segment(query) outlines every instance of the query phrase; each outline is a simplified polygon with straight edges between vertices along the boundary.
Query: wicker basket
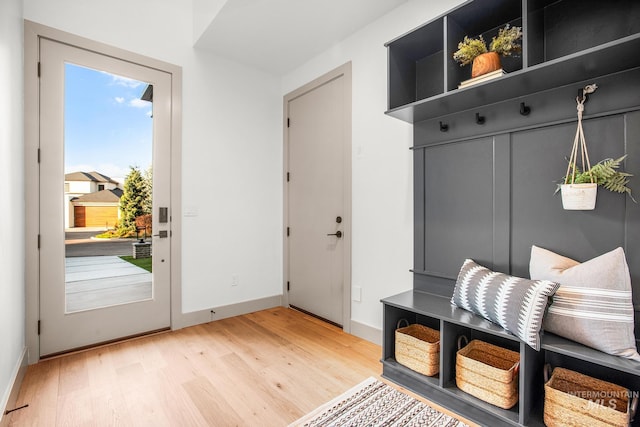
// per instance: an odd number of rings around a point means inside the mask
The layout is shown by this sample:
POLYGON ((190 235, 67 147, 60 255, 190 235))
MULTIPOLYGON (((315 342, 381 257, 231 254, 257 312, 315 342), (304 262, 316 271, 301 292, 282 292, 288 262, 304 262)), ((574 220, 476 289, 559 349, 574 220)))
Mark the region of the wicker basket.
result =
POLYGON ((466 337, 462 336, 458 339, 458 351, 456 357, 456 384, 459 389, 480 399, 504 409, 508 409, 514 406, 518 401, 518 387, 519 353, 477 340, 473 340, 461 349, 463 342, 467 341, 466 337))
POLYGON ((431 376, 436 375, 439 371, 439 358, 440 336, 439 331, 435 330, 419 324, 415 324, 409 325, 407 319, 402 319, 398 322, 395 334, 395 357, 397 362, 417 372, 427 376, 431 376), (408 326, 401 327, 404 321, 408 326))
POLYGON ((550 369, 548 364, 545 368, 545 387, 544 422, 548 427, 573 426, 577 427, 582 426, 597 427, 628 426, 635 413, 638 398, 629 401, 629 392, 626 388, 563 368, 554 368, 552 376, 548 379, 550 369))

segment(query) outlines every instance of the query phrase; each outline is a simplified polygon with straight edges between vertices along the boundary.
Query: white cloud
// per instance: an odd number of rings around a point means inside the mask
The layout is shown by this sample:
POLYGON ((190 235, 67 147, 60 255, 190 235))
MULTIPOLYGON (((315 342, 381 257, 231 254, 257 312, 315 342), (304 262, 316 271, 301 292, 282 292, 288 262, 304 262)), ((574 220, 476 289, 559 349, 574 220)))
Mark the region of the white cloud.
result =
POLYGON ((133 107, 140 108, 148 108, 150 104, 148 101, 145 101, 138 98, 134 98, 129 101, 129 105, 133 107))
POLYGON ((112 81, 114 84, 130 88, 136 88, 143 84, 142 82, 132 79, 120 76, 112 75, 112 81))
POLYGON ((115 97, 115 101, 119 104, 121 104, 126 100, 122 97, 115 97))
POLYGON ((112 83, 113 84, 130 88, 136 88, 145 83, 124 76, 120 76, 104 71, 99 71, 102 73, 107 75, 111 77, 112 83))

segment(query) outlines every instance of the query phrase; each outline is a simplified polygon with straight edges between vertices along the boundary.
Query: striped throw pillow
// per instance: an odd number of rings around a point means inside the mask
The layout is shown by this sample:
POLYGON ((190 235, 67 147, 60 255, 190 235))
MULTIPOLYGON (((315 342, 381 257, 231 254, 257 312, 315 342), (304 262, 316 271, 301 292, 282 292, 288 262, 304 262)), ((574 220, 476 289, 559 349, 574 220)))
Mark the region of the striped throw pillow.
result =
POLYGON ((545 280, 530 280, 492 271, 476 263, 470 259, 466 259, 460 271, 456 283, 451 303, 459 307, 472 312, 500 326, 536 350, 540 350, 540 331, 549 296, 553 295, 559 285, 551 281, 545 280))
POLYGON ((634 311, 632 297, 631 278, 623 249, 619 248, 582 263, 533 245, 531 252, 530 273, 532 279, 543 279, 557 281, 561 285, 554 297, 543 325, 545 330, 607 353, 640 361, 640 356, 637 351, 634 332, 634 311))

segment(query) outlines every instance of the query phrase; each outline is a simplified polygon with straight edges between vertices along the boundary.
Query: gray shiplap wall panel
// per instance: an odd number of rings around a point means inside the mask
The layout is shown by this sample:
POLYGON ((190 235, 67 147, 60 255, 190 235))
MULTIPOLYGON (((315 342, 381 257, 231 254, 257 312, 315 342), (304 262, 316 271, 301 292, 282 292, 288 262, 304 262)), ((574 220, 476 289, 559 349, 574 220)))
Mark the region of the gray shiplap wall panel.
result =
POLYGON ((414 151, 414 240, 414 262, 413 269, 417 271, 425 271, 424 238, 425 234, 424 221, 424 202, 425 198, 424 189, 424 158, 425 154, 423 150, 414 151))
POLYGON ((464 259, 470 257, 493 268, 493 159, 494 141, 492 137, 431 147, 423 150, 425 158, 424 176, 425 182, 424 220, 425 228, 425 270, 441 277, 455 278, 464 259))
MULTIPOLYGON (((537 245, 580 261, 587 260, 623 245, 625 223, 624 219, 625 201, 624 197, 599 188, 596 209, 592 211, 563 211, 560 194, 554 195, 554 180, 558 180, 567 168, 564 158, 569 156, 576 129, 576 124, 564 124, 533 130, 514 133, 512 140, 512 161, 514 172, 512 176, 512 195, 511 268, 514 275, 527 277, 531 245, 537 245)), ((590 157, 594 163, 605 157, 618 157, 624 152, 624 128, 622 115, 587 121, 584 125, 590 157)))
MULTIPOLYGON (((640 319, 640 205, 632 202, 630 198, 599 188, 596 209, 592 211, 564 211, 559 193, 554 195, 556 183, 565 172, 577 125, 573 122, 550 125, 487 137, 422 146, 414 150, 416 216, 415 289, 451 296, 458 270, 465 258, 471 258, 492 269, 528 278, 531 246, 535 244, 582 262, 598 256, 619 246, 624 248, 632 280, 636 319, 640 319)), ((640 175, 640 111, 628 111, 584 120, 584 126, 591 162, 628 153, 625 169, 640 175)), ((638 178, 633 177, 630 184, 640 196, 638 178)), ((640 335, 640 322, 635 329, 640 335)))
MULTIPOLYGON (((634 288, 634 292, 633 296, 636 313, 636 336, 640 336, 640 204, 632 202, 626 197, 625 202, 626 232, 624 246, 634 288)), ((633 172, 635 176, 631 178, 630 186, 634 191, 634 198, 640 203, 640 112, 636 111, 625 116, 625 135, 626 151, 628 155, 625 166, 628 171, 633 172)))
POLYGON ((493 170, 494 170, 493 186, 494 188, 493 192, 494 196, 493 201, 494 210, 493 215, 493 228, 494 232, 493 239, 493 269, 505 272, 510 272, 511 268, 510 263, 510 257, 511 201, 511 134, 500 134, 495 137, 493 170))

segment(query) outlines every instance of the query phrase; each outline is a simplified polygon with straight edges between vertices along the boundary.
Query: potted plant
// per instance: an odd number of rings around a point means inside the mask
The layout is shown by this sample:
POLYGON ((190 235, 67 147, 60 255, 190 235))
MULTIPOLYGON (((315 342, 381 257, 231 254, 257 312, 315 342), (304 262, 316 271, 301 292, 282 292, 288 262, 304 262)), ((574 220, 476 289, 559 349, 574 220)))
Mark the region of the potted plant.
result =
POLYGON ((491 41, 488 48, 482 35, 477 38, 470 38, 466 36, 458 45, 458 49, 453 55, 453 59, 460 63, 461 67, 472 63, 472 70, 471 77, 473 78, 501 68, 500 56, 508 56, 521 52, 522 48, 520 42, 522 35, 522 31, 521 27, 513 26, 506 24, 491 41))
POLYGON ((626 154, 618 159, 607 158, 591 166, 584 134, 583 123, 584 104, 587 100, 587 96, 595 92, 598 87, 595 83, 585 86, 582 91, 582 96, 576 97, 577 111, 577 128, 566 173, 563 179, 564 183, 559 185, 562 196, 563 209, 568 210, 594 210, 596 201, 597 189, 599 185, 613 192, 628 194, 635 203, 631 194, 631 190, 627 185, 631 174, 618 170, 622 162, 626 158, 626 154), (579 157, 581 161, 581 168, 577 167, 579 157))
POLYGON ((582 170, 573 163, 570 163, 567 176, 563 177, 560 184, 558 184, 556 192, 561 191, 563 199, 563 207, 567 210, 591 210, 595 208, 596 195, 598 185, 612 192, 626 194, 635 202, 636 202, 632 195, 632 190, 628 187, 629 179, 633 175, 629 173, 618 170, 626 157, 626 153, 625 155, 616 159, 608 158, 602 160, 586 170, 582 170))

